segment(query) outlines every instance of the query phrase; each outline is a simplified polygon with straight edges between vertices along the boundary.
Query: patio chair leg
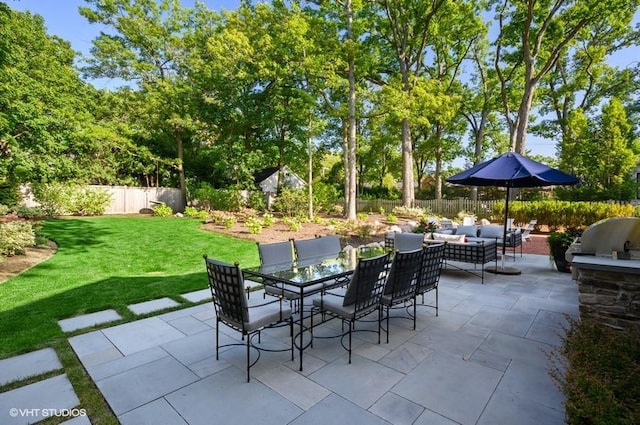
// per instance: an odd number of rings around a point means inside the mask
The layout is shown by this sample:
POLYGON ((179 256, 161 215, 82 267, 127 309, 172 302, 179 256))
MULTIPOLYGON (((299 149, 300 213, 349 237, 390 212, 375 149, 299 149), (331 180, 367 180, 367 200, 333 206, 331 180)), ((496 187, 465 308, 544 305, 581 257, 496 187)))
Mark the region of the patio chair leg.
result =
POLYGON ((435 295, 436 299, 435 301, 436 313, 436 317, 438 317, 438 288, 436 285, 435 291, 435 295))
POLYGON ((350 321, 349 326, 349 339, 348 358, 348 363, 351 364, 351 356, 352 338, 352 324, 350 321))
POLYGON ((417 309, 416 307, 417 301, 414 297, 413 308, 413 329, 415 332, 416 328, 416 317, 417 309))
MULTIPOLYGON (((378 344, 380 344, 381 330, 381 322, 383 318, 382 314, 383 314, 382 308, 381 305, 378 309, 378 344)), ((388 335, 389 331, 388 324, 387 322, 387 328, 386 332, 387 336, 387 344, 388 342, 388 335)), ((387 319, 389 313, 387 308, 387 319)))
POLYGON ((219 360, 219 328, 220 322, 221 321, 217 320, 216 325, 216 360, 219 360))
MULTIPOLYGON (((389 317, 390 313, 389 308, 387 305, 386 311, 387 315, 386 316, 386 342, 388 345, 389 341, 389 331, 390 333, 389 324, 390 320, 389 317)), ((380 340, 377 342, 380 343, 380 340)), ((380 317, 380 314, 379 315, 380 317)))
POLYGON ((289 319, 290 324, 290 328, 291 346, 291 360, 294 361, 294 343, 293 324, 293 319, 291 316, 289 319))
POLYGON ((247 382, 250 382, 250 338, 247 334, 247 382))

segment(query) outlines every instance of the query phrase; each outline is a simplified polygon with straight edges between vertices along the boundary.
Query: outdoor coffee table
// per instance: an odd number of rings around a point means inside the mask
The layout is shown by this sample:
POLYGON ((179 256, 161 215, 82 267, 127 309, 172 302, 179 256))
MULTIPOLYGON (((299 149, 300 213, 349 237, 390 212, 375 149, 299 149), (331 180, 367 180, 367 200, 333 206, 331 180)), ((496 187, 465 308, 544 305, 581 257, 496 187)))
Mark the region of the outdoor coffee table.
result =
MULTIPOLYGON (((480 240, 465 242, 457 242, 445 241, 445 248, 444 253, 445 269, 447 265, 474 275, 480 277, 483 285, 484 281, 484 264, 494 261, 497 268, 497 244, 495 240, 487 239, 480 240), (448 263, 451 261, 467 263, 476 265, 480 265, 480 274, 477 273, 475 269, 462 268, 448 263)), ((436 240, 428 240, 427 238, 426 243, 441 243, 444 241, 436 240)))
POLYGON ((267 266, 252 267, 243 269, 245 277, 258 279, 265 285, 270 285, 282 290, 286 286, 288 291, 295 290, 298 294, 299 306, 297 316, 298 332, 295 337, 295 345, 299 352, 299 370, 303 371, 303 352, 311 343, 311 335, 305 344, 304 333, 310 331, 304 323, 305 315, 305 298, 319 293, 324 290, 339 287, 347 284, 356 266, 359 253, 356 249, 341 253, 337 258, 314 258, 301 262, 285 263, 267 266))

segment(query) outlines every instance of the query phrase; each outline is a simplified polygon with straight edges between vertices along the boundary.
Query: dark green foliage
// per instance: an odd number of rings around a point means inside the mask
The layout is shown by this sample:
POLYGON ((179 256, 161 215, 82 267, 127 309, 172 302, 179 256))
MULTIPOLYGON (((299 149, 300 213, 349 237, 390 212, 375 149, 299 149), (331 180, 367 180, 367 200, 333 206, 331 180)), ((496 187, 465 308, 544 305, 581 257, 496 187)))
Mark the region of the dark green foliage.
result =
POLYGON ((249 207, 256 210, 261 212, 265 211, 266 207, 265 196, 263 192, 259 190, 251 192, 249 199, 249 207))
POLYGON ((21 197, 20 193, 16 184, 5 184, 0 186, 0 204, 8 206, 15 206, 21 201, 21 197))
MULTIPOLYGON (((631 204, 620 204, 600 202, 542 201, 520 202, 509 202, 509 216, 515 219, 515 223, 527 223, 532 219, 537 219, 539 224, 546 224, 553 230, 562 227, 574 227, 586 226, 608 217, 614 217, 637 216, 637 212, 631 204)), ((504 217, 505 202, 498 202, 493 205, 493 217, 504 217)))
POLYGON ((37 207, 16 206, 10 209, 16 213, 18 217, 31 220, 45 218, 46 215, 42 209, 37 207))
POLYGON ((198 206, 203 209, 211 210, 234 211, 239 211, 245 207, 246 202, 240 190, 228 189, 216 189, 211 185, 203 181, 198 187, 193 190, 192 199, 197 202, 198 206))
POLYGON ((32 189, 36 200, 40 205, 45 216, 51 217, 63 215, 78 215, 83 216, 103 214, 112 201, 110 194, 106 191, 102 189, 88 188, 84 186, 62 183, 51 183, 47 184, 33 184, 32 189))
POLYGON ((640 423, 640 332, 630 330, 616 330, 590 319, 583 319, 580 321, 570 320, 570 326, 565 337, 563 346, 552 355, 557 363, 550 373, 567 398, 565 405, 568 425, 602 424, 615 425, 630 425, 640 423), (557 362, 568 363, 566 371, 557 362))
POLYGON ((313 188, 314 211, 318 212, 320 211, 329 213, 334 205, 338 200, 340 195, 339 192, 334 185, 327 184, 323 183, 314 183, 313 188))
POLYGON ((359 199, 385 199, 392 200, 401 199, 403 193, 399 190, 394 188, 391 189, 386 187, 378 186, 376 187, 366 187, 362 188, 359 194, 359 199))
POLYGON ((286 217, 305 217, 308 213, 308 194, 306 190, 302 189, 283 189, 276 199, 273 205, 273 209, 281 213, 286 217))

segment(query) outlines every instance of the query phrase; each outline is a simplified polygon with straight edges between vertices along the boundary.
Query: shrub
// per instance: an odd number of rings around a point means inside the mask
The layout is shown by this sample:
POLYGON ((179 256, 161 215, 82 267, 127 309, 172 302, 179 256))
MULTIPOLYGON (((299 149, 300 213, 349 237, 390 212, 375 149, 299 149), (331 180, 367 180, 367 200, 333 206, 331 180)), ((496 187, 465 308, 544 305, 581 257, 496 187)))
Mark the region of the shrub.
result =
POLYGON ((268 228, 273 226, 274 225, 276 221, 275 217, 271 214, 265 213, 262 218, 263 224, 263 225, 268 228))
POLYGON ((31 220, 36 219, 40 219, 45 217, 45 213, 41 208, 37 207, 16 206, 10 209, 15 212, 18 217, 31 220))
POLYGON ((366 221, 368 218, 368 214, 366 213, 357 213, 356 216, 357 220, 362 221, 366 221))
POLYGON ((69 214, 80 215, 99 215, 104 213, 111 202, 111 197, 108 191, 101 189, 88 188, 84 186, 55 182, 57 183, 35 184, 32 186, 33 194, 45 216, 56 216, 69 214))
POLYGON ((6 205, 0 204, 0 216, 2 216, 8 214, 9 210, 9 209, 6 205))
POLYGON ((263 221, 256 217, 250 217, 245 221, 245 225, 250 233, 253 234, 260 234, 263 228, 263 221))
POLYGON ((265 195, 260 190, 251 192, 248 203, 250 208, 254 209, 261 212, 266 210, 265 195))
POLYGON ((8 206, 14 206, 18 204, 22 199, 22 195, 17 184, 10 183, 1 185, 0 186, 0 204, 8 206))
POLYGON ((71 197, 68 208, 70 213, 74 215, 89 216, 102 215, 110 205, 112 200, 109 192, 103 189, 90 188, 79 186, 72 186, 70 189, 70 193, 71 197))
POLYGON ((333 205, 339 197, 339 193, 335 186, 323 183, 314 183, 313 190, 314 212, 324 212, 329 213, 332 211, 333 205))
POLYGON ((202 210, 198 210, 197 208, 190 206, 189 206, 185 208, 184 214, 186 217, 199 219, 202 220, 206 220, 209 216, 209 215, 208 211, 202 210))
POLYGON ((227 229, 231 229, 237 221, 235 217, 231 216, 228 216, 223 219, 224 227, 227 229))
POLYGON ((391 213, 390 212, 387 216, 387 221, 391 223, 394 223, 398 222, 398 217, 391 213))
POLYGON ((35 235, 31 224, 25 221, 12 221, 0 223, 0 254, 7 256, 19 255, 26 253, 26 248, 35 244, 35 235))
POLYGON ((35 199, 39 204, 45 215, 50 217, 68 214, 71 208, 70 207, 71 193, 70 186, 60 183, 49 183, 47 184, 33 184, 32 189, 35 199))
POLYGON ((198 187, 193 190, 193 197, 203 209, 212 210, 235 211, 239 211, 245 207, 246 202, 240 190, 226 189, 216 189, 208 183, 204 182, 198 187))
POLYGON ((356 230, 357 235, 363 238, 365 238, 371 235, 373 231, 373 226, 368 224, 364 224, 357 227, 356 230))
MULTIPOLYGON (((539 224, 547 224, 552 231, 562 227, 576 227, 589 225, 603 219, 613 217, 638 216, 636 208, 630 204, 621 204, 601 202, 586 202, 552 201, 547 200, 543 201, 531 201, 527 202, 515 201, 509 203, 509 216, 514 219, 515 223, 526 223, 535 218, 539 224)), ((492 213, 494 217, 504 217, 505 202, 496 202, 493 206, 492 213)))
POLYGON ((296 232, 300 230, 302 226, 300 222, 297 219, 286 217, 282 220, 285 224, 287 224, 290 230, 296 232))
POLYGON ((291 217, 305 217, 308 211, 308 197, 306 191, 301 189, 283 189, 281 193, 277 197, 273 204, 274 210, 281 212, 284 216, 291 217))
POLYGON ((173 215, 173 209, 169 206, 168 206, 163 202, 160 203, 160 204, 153 207, 154 215, 160 217, 168 217, 173 215))
POLYGON ((555 364, 549 373, 566 397, 565 406, 568 424, 640 424, 640 366, 638 362, 640 355, 640 332, 632 330, 616 330, 590 319, 583 319, 579 322, 569 318, 569 327, 561 347, 550 355, 555 364))
POLYGON ((398 216, 419 217, 423 216, 425 213, 424 209, 420 208, 421 207, 410 208, 402 206, 396 206, 398 207, 394 207, 392 213, 398 216))

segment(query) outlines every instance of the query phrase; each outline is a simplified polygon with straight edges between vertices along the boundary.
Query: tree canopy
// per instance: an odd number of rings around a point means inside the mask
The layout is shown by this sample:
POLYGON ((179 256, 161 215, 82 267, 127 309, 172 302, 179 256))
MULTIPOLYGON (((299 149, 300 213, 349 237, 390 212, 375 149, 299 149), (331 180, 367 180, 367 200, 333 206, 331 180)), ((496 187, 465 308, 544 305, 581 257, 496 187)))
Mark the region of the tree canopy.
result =
POLYGON ((635 196, 631 172, 638 162, 639 66, 615 67, 608 59, 623 48, 639 44, 639 28, 632 25, 639 1, 525 0, 437 0, 369 1, 355 0, 243 2, 236 11, 214 11, 199 3, 186 8, 177 0, 89 0, 78 12, 90 22, 107 27, 93 42, 91 53, 80 63, 68 42, 47 33, 42 17, 13 10, 0 1, 0 186, 9 188, 24 182, 59 181, 180 187, 187 198, 188 186, 204 183, 220 188, 254 189, 253 175, 263 168, 288 166, 298 174, 336 187, 346 197, 346 216, 355 218, 355 196, 373 188, 392 197, 397 187, 405 205, 411 205, 416 196, 446 197, 443 179, 463 164, 475 164, 509 148, 527 154, 527 134, 553 140, 559 156, 545 160, 581 177, 584 185, 561 193, 570 198, 624 199, 635 196), (100 76, 124 82, 120 88, 97 89, 89 83, 100 76))

